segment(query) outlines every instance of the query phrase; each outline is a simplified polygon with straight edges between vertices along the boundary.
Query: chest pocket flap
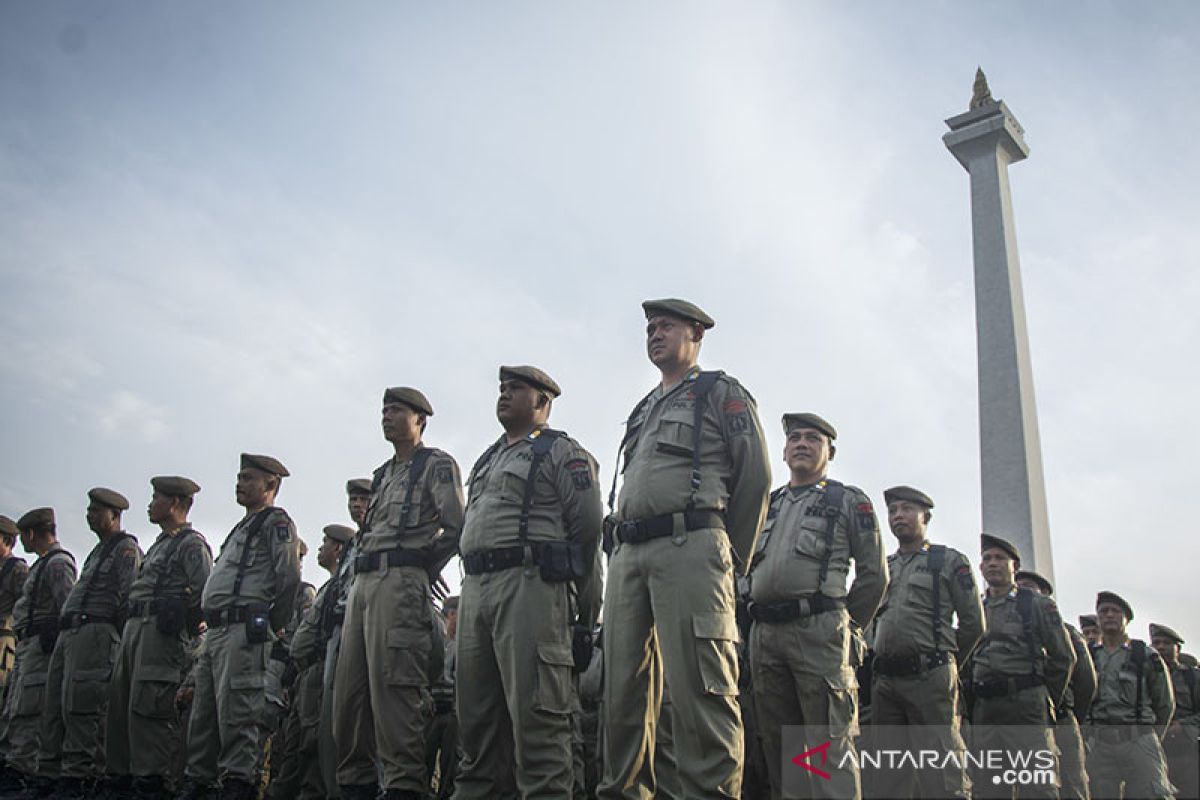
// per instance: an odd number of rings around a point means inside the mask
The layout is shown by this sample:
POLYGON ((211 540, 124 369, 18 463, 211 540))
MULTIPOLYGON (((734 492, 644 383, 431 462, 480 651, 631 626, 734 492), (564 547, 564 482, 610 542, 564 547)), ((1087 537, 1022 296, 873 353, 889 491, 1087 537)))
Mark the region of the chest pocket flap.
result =
POLYGON ((662 414, 659 425, 659 435, 655 445, 658 451, 666 454, 690 458, 693 452, 694 444, 694 410, 690 407, 673 407, 665 409, 662 414))
POLYGON ((794 536, 793 549, 798 556, 819 561, 824 558, 826 548, 825 541, 825 536, 827 521, 825 517, 804 515, 801 519, 794 536))

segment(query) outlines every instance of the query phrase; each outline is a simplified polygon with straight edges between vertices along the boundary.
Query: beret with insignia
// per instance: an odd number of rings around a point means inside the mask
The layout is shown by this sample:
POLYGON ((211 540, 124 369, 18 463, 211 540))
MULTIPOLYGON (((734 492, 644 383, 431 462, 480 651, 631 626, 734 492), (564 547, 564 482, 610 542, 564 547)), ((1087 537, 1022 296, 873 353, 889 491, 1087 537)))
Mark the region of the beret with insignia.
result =
POLYGON ((1094 614, 1085 614, 1078 617, 1078 621, 1081 628, 1086 627, 1098 627, 1098 617, 1094 614))
POLYGON ((92 489, 87 493, 89 498, 93 501, 100 504, 119 511, 123 511, 129 509, 129 502, 124 496, 113 490, 102 487, 97 487, 92 489))
POLYGON ((266 455, 262 455, 242 453, 240 459, 241 469, 252 468, 280 477, 287 477, 291 474, 282 463, 273 457, 266 455))
POLYGON ((1132 621, 1134 617, 1133 611, 1128 602, 1114 592, 1108 591, 1102 591, 1097 594, 1096 605, 1097 611, 1102 603, 1110 603, 1118 606, 1123 610, 1127 621, 1132 621))
POLYGON ((1157 636, 1168 638, 1181 645, 1185 642, 1178 633, 1168 626, 1154 623, 1149 624, 1150 637, 1153 638, 1157 636))
POLYGON ((1015 561, 1019 564, 1021 559, 1018 548, 1010 541, 994 535, 985 533, 981 535, 981 553, 991 549, 999 549, 1004 551, 1015 561))
POLYGON ((714 319, 693 303, 681 299, 667 298, 663 299, 644 301, 642 304, 647 320, 656 315, 667 315, 698 323, 705 329, 712 329, 715 325, 714 319))
POLYGON ((363 478, 349 479, 346 484, 346 491, 348 495, 370 495, 371 491, 371 479, 363 478))
POLYGON ((392 387, 385 390, 383 398, 383 405, 396 404, 402 404, 428 416, 433 416, 434 412, 431 405, 423 393, 412 387, 392 387))
POLYGON ((344 525, 338 524, 331 524, 323 527, 323 534, 330 539, 345 544, 351 542, 357 532, 354 529, 344 525))
POLYGON ((499 380, 502 381, 514 379, 528 384, 549 394, 553 399, 561 396, 561 388, 549 375, 537 367, 529 366, 500 366, 499 371, 499 380))
POLYGON ((185 477, 179 476, 156 476, 150 480, 153 489, 164 495, 175 497, 191 497, 200 491, 201 487, 193 481, 185 477))
POLYGON ((1038 586, 1042 594, 1051 595, 1054 593, 1053 587, 1049 580, 1035 571, 1029 570, 1021 570, 1016 572, 1015 579, 1018 583, 1023 579, 1031 581, 1038 586))
POLYGON ((822 432, 832 440, 836 440, 837 432, 833 425, 815 413, 808 412, 783 414, 782 421, 784 432, 788 433, 795 428, 811 428, 822 432))
POLYGON ((935 508, 932 500, 928 495, 921 491, 912 487, 902 485, 887 489, 884 493, 885 504, 890 504, 896 501, 909 501, 924 506, 929 509, 935 508))
POLYGON ((19 530, 15 521, 4 515, 0 515, 0 534, 11 537, 15 537, 19 535, 19 530))
POLYGON ((31 510, 20 517, 17 522, 17 526, 19 530, 28 530, 35 527, 51 525, 55 524, 55 515, 52 508, 44 507, 31 510))

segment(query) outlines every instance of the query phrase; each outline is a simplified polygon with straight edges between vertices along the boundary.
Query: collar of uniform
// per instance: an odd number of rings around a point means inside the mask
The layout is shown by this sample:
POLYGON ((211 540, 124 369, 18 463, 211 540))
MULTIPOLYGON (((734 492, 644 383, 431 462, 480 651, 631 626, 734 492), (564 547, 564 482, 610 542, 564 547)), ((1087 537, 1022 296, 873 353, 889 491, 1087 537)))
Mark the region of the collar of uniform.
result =
POLYGON ((189 524, 186 522, 173 528, 163 530, 162 534, 170 538, 172 538, 184 530, 189 529, 189 524))
POLYGON ((900 557, 913 556, 928 552, 931 544, 928 540, 924 541, 922 546, 919 550, 906 553, 898 548, 892 555, 892 557, 900 557))
POLYGON ((536 428, 528 434, 524 439, 531 442, 537 439, 546 430, 547 426, 541 426, 543 427, 536 428))
POLYGON ((983 593, 983 603, 986 605, 993 601, 1005 601, 1016 597, 1019 588, 1015 584, 1012 589, 1002 597, 997 598, 992 596, 989 591, 985 590, 983 593))
POLYGON ((819 481, 811 484, 804 484, 796 486, 789 485, 788 489, 792 497, 798 497, 807 492, 815 489, 824 492, 827 484, 827 480, 823 478, 819 481))

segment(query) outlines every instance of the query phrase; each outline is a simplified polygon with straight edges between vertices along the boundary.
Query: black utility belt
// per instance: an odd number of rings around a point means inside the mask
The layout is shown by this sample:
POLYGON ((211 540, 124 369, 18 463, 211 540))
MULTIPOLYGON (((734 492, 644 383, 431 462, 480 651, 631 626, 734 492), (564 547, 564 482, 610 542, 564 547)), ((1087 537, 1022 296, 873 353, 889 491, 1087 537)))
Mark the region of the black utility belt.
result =
POLYGON ((19 640, 24 640, 43 635, 57 635, 60 629, 58 621, 47 621, 47 622, 28 624, 16 627, 16 634, 19 640))
POLYGON ((947 652, 936 652, 916 654, 908 657, 895 657, 889 658, 876 655, 873 660, 874 673, 879 676, 890 677, 903 677, 917 675, 949 663, 953 660, 953 656, 947 652))
POLYGON ((146 601, 130 601, 127 605, 127 614, 130 619, 150 617, 159 613, 164 608, 165 603, 155 600, 150 600, 146 601))
POLYGON ((233 624, 245 622, 253 615, 266 613, 261 610, 254 610, 242 607, 222 610, 204 610, 204 620, 209 628, 226 627, 233 624))
POLYGON ((359 553, 355 557, 354 569, 356 573, 375 571, 385 566, 390 567, 418 567, 424 569, 428 569, 428 558, 423 552, 411 549, 397 548, 391 550, 359 553))
POLYGON ((116 625, 118 621, 115 617, 84 614, 72 614, 61 617, 60 622, 60 630, 69 630, 79 628, 89 624, 111 624, 116 625))
POLYGON ((1156 728, 1147 724, 1136 724, 1125 722, 1107 722, 1095 721, 1091 724, 1096 726, 1091 733, 1098 741, 1110 744, 1128 742, 1148 733, 1154 733, 1156 728))
POLYGON ((1036 675, 1024 675, 1001 679, 977 682, 973 684, 973 693, 976 698, 983 698, 987 699, 1007 696, 1029 688, 1045 685, 1044 677, 1036 675))
MULTIPOLYGON (((636 544, 655 539, 676 535, 676 514, 669 513, 646 518, 619 522, 614 530, 617 540, 624 544, 636 544)), ((726 529, 723 513, 712 511, 684 511, 682 515, 685 532, 704 529, 726 529)))
POLYGON ((752 601, 747 606, 748 613, 757 622, 769 624, 779 624, 794 621, 804 617, 813 616, 832 610, 844 608, 846 604, 845 598, 832 598, 818 593, 808 597, 772 603, 759 603, 752 601))
POLYGON ((524 547, 519 545, 478 551, 462 555, 463 566, 466 574, 471 576, 501 571, 524 566, 527 562, 532 566, 537 566, 540 577, 546 582, 555 583, 577 580, 587 576, 590 566, 585 561, 583 547, 576 541, 554 541, 531 543, 524 547))

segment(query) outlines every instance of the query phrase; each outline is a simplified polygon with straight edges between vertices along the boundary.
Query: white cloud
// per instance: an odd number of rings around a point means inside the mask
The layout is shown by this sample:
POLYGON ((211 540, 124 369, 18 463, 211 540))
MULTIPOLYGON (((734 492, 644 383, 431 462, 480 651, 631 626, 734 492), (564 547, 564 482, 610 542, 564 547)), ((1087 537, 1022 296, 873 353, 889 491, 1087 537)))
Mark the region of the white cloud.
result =
POLYGON ((133 392, 122 390, 112 394, 105 405, 96 412, 96 420, 100 433, 105 437, 111 439, 134 436, 145 442, 151 443, 161 441, 169 431, 165 410, 151 403, 133 392))

